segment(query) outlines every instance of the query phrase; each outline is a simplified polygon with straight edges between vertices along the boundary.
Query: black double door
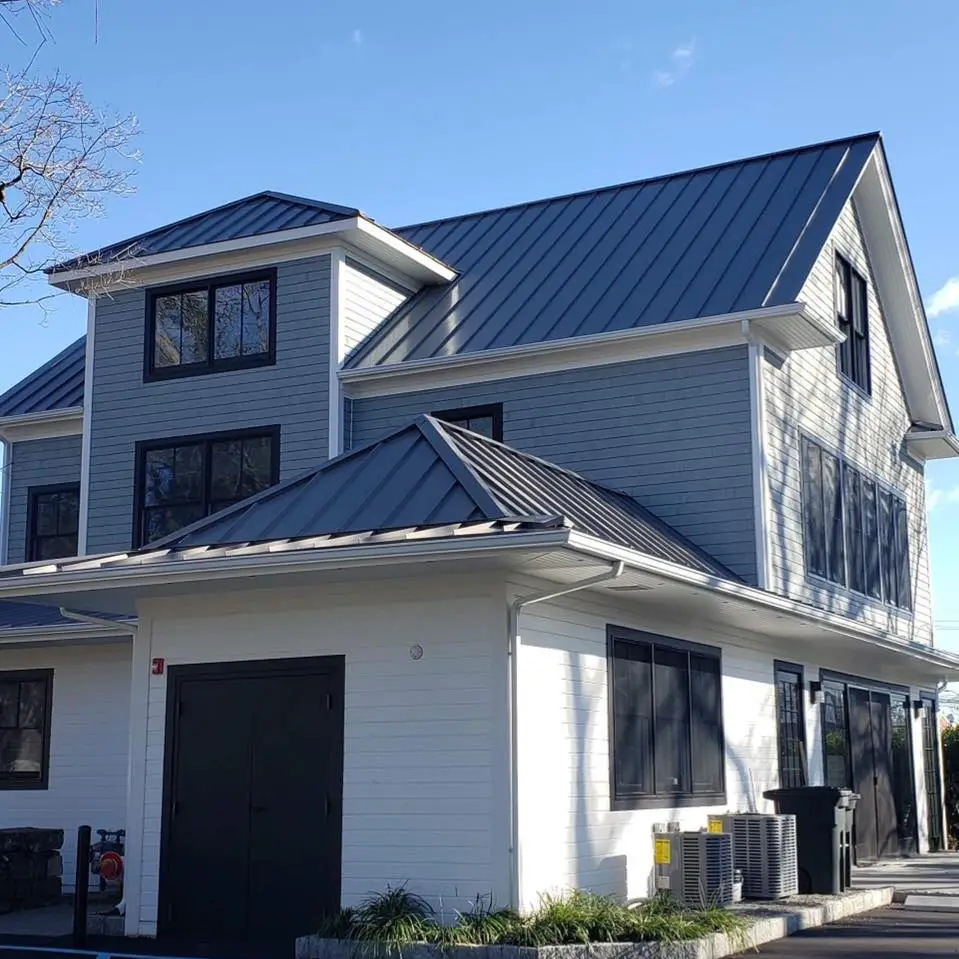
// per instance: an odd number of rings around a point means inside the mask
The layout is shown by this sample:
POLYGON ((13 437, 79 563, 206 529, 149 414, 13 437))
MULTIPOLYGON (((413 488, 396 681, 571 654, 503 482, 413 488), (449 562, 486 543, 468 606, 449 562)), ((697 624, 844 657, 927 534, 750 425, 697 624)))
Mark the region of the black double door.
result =
POLYGON ((340 907, 343 737, 343 663, 340 657, 314 659, 171 667, 169 678, 164 817, 161 850, 159 934, 185 942, 288 941, 315 928, 319 915, 340 907))
POLYGON ((856 858, 858 863, 899 854, 898 824, 893 783, 893 758, 891 698, 888 693, 850 687, 848 691, 849 703, 851 758, 853 787, 860 795, 855 822, 856 858))

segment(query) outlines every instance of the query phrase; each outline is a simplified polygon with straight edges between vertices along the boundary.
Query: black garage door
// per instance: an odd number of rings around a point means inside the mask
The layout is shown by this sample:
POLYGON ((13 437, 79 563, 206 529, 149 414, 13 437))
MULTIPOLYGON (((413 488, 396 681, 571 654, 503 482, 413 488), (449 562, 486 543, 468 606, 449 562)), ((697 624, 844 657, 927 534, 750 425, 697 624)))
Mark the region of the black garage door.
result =
POLYGON ((340 907, 344 674, 342 657, 325 658, 171 667, 169 677, 160 891, 159 934, 189 943, 289 939, 314 929, 320 913, 340 907))

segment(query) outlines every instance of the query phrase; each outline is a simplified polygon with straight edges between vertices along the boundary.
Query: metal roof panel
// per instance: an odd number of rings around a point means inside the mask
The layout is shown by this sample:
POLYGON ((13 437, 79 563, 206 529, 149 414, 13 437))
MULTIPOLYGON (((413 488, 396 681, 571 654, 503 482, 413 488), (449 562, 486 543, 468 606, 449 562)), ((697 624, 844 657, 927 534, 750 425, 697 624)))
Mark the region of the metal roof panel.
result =
POLYGON ((6 391, 0 398, 0 417, 28 415, 34 413, 82 407, 84 390, 85 354, 85 337, 81 337, 42 366, 6 391))

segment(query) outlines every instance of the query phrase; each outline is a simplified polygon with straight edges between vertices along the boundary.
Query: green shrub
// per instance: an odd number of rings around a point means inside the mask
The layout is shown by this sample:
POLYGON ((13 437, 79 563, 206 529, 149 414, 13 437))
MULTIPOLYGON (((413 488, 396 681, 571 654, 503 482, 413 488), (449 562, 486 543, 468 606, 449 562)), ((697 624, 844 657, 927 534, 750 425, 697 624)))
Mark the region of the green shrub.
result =
POLYGON ((441 924, 426 900, 407 891, 403 886, 367 897, 354 912, 347 910, 325 919, 317 933, 325 937, 358 940, 390 952, 400 946, 426 942, 441 946, 486 945, 545 946, 607 942, 680 941, 704 937, 716 931, 743 938, 744 919, 719 907, 702 910, 686 909, 664 895, 633 905, 625 905, 612 898, 577 890, 561 895, 543 895, 537 908, 523 917, 509 910, 495 910, 491 900, 478 897, 470 911, 457 914, 455 923, 441 924))
POLYGON ((959 848, 959 726, 948 726, 942 732, 942 741, 944 772, 944 796, 947 820, 947 831, 950 848, 959 848))

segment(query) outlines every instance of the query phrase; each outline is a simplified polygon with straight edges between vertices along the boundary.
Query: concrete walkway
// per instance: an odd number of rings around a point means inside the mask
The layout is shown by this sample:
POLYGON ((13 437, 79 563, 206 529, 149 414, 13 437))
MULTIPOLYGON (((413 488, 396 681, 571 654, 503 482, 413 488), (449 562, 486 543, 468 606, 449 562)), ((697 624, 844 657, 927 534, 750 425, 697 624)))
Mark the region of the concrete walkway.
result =
POLYGON ((895 886, 898 901, 907 893, 959 894, 959 852, 951 851, 924 855, 913 858, 887 861, 853 870, 852 881, 853 888, 874 888, 882 886, 895 886))

